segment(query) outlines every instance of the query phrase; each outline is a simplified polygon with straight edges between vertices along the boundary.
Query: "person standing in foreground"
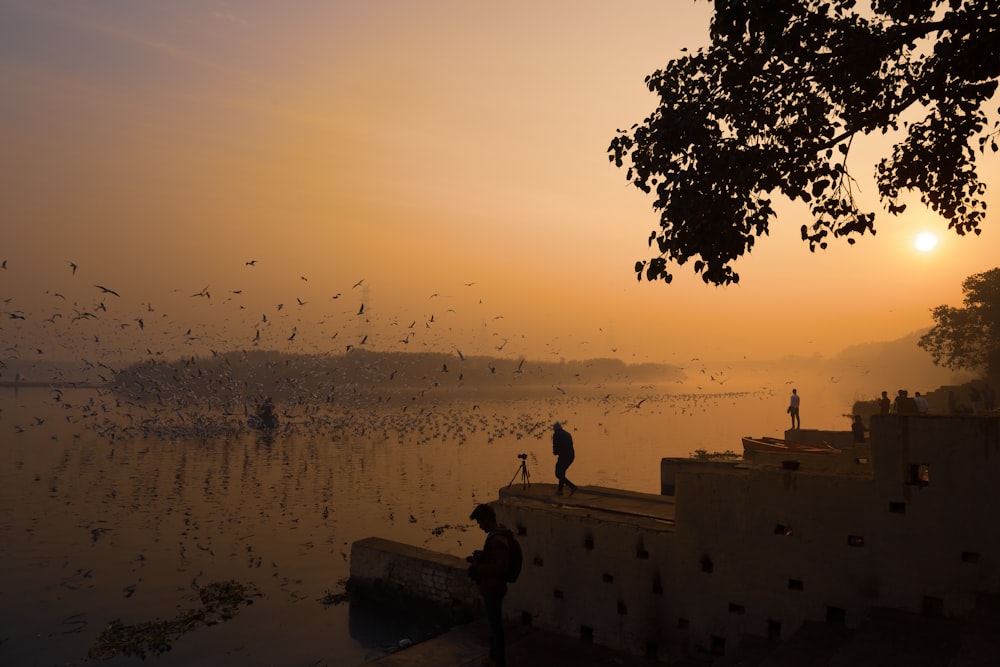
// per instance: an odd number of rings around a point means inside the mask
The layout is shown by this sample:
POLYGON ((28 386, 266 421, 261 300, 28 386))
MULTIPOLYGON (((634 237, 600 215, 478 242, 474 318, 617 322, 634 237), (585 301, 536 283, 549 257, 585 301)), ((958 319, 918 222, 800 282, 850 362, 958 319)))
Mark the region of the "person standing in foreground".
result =
POLYGON ((506 667, 504 625, 502 610, 503 599, 507 591, 507 576, 510 554, 510 541, 512 534, 510 530, 498 524, 493 507, 487 504, 478 504, 470 516, 487 535, 482 551, 474 553, 468 573, 478 584, 483 598, 487 621, 490 629, 490 637, 489 656, 482 662, 489 667, 506 667))
POLYGON ((797 389, 792 389, 792 393, 790 397, 790 402, 787 411, 791 417, 791 430, 800 429, 800 419, 799 414, 800 398, 797 393, 797 389))
POLYGON ((558 480, 557 495, 562 495, 564 485, 570 488, 569 495, 573 495, 577 488, 566 476, 566 471, 576 458, 571 434, 563 429, 560 422, 554 422, 552 435, 553 454, 558 457, 555 468, 555 475, 558 480))

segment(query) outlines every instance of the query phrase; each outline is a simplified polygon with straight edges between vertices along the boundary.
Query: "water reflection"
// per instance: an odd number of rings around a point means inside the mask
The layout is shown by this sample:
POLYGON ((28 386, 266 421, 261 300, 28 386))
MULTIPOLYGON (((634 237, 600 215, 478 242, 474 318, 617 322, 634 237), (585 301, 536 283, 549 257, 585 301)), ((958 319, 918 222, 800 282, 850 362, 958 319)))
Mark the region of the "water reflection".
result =
POLYGON ((190 607, 201 585, 233 579, 254 584, 264 596, 231 621, 184 635, 168 654, 155 658, 158 665, 217 664, 221 656, 248 664, 361 664, 422 630, 357 604, 326 607, 320 601, 348 576, 350 543, 367 536, 380 536, 464 557, 479 541, 467 515, 477 502, 491 501, 517 470, 524 451, 532 483, 553 483, 550 423, 559 418, 573 433, 577 451, 573 478, 582 485, 614 486, 654 493, 659 491, 659 458, 704 449, 738 448, 740 434, 775 432, 759 426, 782 418, 784 397, 752 392, 681 397, 646 387, 641 394, 532 396, 516 399, 458 398, 410 408, 374 406, 348 414, 328 405, 299 409, 300 418, 270 434, 247 429, 240 415, 143 407, 94 390, 31 390, 0 390, 0 516, 0 623, 6 638, 0 645, 0 665, 80 663, 107 622, 136 623, 174 617, 178 609, 190 607))

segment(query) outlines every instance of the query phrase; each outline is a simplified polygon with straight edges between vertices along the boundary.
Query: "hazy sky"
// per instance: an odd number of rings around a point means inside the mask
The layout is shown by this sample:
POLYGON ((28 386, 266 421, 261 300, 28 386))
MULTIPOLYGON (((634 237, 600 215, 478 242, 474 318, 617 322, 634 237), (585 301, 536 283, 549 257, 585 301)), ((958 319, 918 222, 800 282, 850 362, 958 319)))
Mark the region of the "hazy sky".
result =
MULTIPOLYGON (((617 128, 641 121, 656 105, 642 79, 674 56, 706 44, 711 2, 592 1, 477 3, 443 1, 142 2, 5 0, 0 6, 0 216, 1 357, 160 353, 171 355, 255 346, 311 352, 365 345, 372 349, 451 350, 553 359, 615 356, 632 362, 830 354, 857 342, 894 339, 931 324, 931 306, 960 303, 963 278, 997 266, 998 167, 992 154, 981 163, 992 206, 981 237, 958 238, 914 199, 902 217, 879 216, 877 236, 812 255, 799 237, 805 209, 790 205, 753 255, 738 264, 741 285, 715 289, 680 267, 672 286, 636 282, 634 260, 648 257, 647 237, 658 221, 649 201, 608 162, 606 149, 617 128), (940 236, 934 251, 917 251, 913 239, 925 230, 940 236)), ((877 143, 857 141, 850 161, 863 201, 873 202, 877 143)))

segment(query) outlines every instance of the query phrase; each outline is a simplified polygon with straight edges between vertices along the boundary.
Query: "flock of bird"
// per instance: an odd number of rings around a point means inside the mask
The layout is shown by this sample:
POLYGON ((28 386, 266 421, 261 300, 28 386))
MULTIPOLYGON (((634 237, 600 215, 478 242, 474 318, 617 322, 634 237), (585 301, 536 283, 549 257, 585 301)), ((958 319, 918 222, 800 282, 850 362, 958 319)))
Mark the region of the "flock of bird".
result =
POLYGON ((0 381, 11 381, 31 361, 39 369, 50 368, 41 362, 70 359, 99 360, 112 365, 144 358, 172 359, 245 349, 272 349, 293 353, 340 354, 361 348, 408 350, 457 349, 457 340, 471 334, 482 347, 518 353, 506 345, 518 337, 504 330, 503 314, 489 313, 473 282, 462 283, 454 295, 430 294, 424 303, 411 303, 411 312, 392 314, 373 306, 371 286, 363 277, 339 288, 300 274, 287 298, 264 297, 277 285, 288 285, 290 277, 267 273, 263 263, 253 258, 244 262, 244 270, 254 274, 255 289, 235 288, 215 290, 210 284, 196 290, 175 289, 155 294, 153 298, 139 297, 126 286, 112 285, 90 275, 91 271, 74 261, 68 261, 65 278, 57 287, 43 289, 18 276, 19 268, 5 259, 0 270, 0 381))
MULTIPOLYGON (((230 436, 246 430, 246 415, 267 396, 275 397, 281 410, 281 429, 299 429, 334 434, 409 433, 428 438, 454 438, 462 443, 474 433, 492 441, 510 434, 544 437, 557 409, 553 407, 514 423, 489 421, 490 416, 476 410, 477 391, 516 395, 515 387, 540 386, 548 388, 540 398, 588 400, 607 412, 666 410, 679 417, 707 407, 711 401, 741 396, 746 392, 724 392, 725 371, 700 369, 686 381, 678 374, 674 381, 685 384, 683 392, 642 392, 624 376, 613 393, 601 389, 608 378, 558 375, 559 365, 526 362, 524 357, 503 357, 516 334, 498 328, 502 314, 479 315, 496 357, 469 357, 458 346, 449 319, 454 309, 428 310, 418 317, 374 317, 366 302, 370 295, 364 278, 336 290, 321 287, 327 307, 352 299, 351 305, 316 310, 310 319, 312 297, 293 295, 258 315, 251 315, 242 289, 229 290, 222 298, 207 285, 197 290, 174 290, 173 303, 188 301, 204 306, 184 312, 204 315, 204 321, 173 317, 148 300, 129 299, 125 289, 87 278, 87 269, 69 260, 65 285, 39 295, 2 298, 0 381, 49 383, 54 387, 83 383, 101 388, 101 393, 79 404, 68 403, 59 389, 53 389, 53 401, 65 409, 66 422, 80 422, 110 437, 149 435, 169 438, 230 436), (367 352, 382 349, 396 367, 379 366, 368 356, 363 363, 350 363, 351 352, 367 352), (471 410, 455 413, 443 407, 457 395, 473 399, 471 410), (439 350, 435 368, 407 369, 407 365, 439 350), (68 358, 77 359, 66 366, 53 361, 68 358)), ((16 269, 4 260, 0 281, 16 279, 16 269)), ((18 432, 41 425, 44 417, 13 425, 18 432)), ((434 291, 421 308, 440 303, 443 294, 434 291)), ((251 258, 244 263, 246 271, 259 271, 261 262, 251 258)), ((459 290, 475 289, 476 282, 465 282, 459 290)), ((310 279, 300 274, 297 281, 305 286, 310 279)))

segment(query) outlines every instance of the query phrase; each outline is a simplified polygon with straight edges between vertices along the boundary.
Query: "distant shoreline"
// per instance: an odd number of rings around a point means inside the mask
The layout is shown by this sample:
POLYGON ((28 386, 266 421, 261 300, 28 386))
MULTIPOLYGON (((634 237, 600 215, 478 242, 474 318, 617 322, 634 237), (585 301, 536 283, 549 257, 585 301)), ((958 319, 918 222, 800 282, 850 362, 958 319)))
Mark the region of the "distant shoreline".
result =
POLYGON ((23 380, 19 381, 0 381, 0 388, 55 388, 62 389, 66 388, 83 389, 103 389, 110 388, 110 384, 103 383, 97 384, 84 381, 28 381, 23 380))

